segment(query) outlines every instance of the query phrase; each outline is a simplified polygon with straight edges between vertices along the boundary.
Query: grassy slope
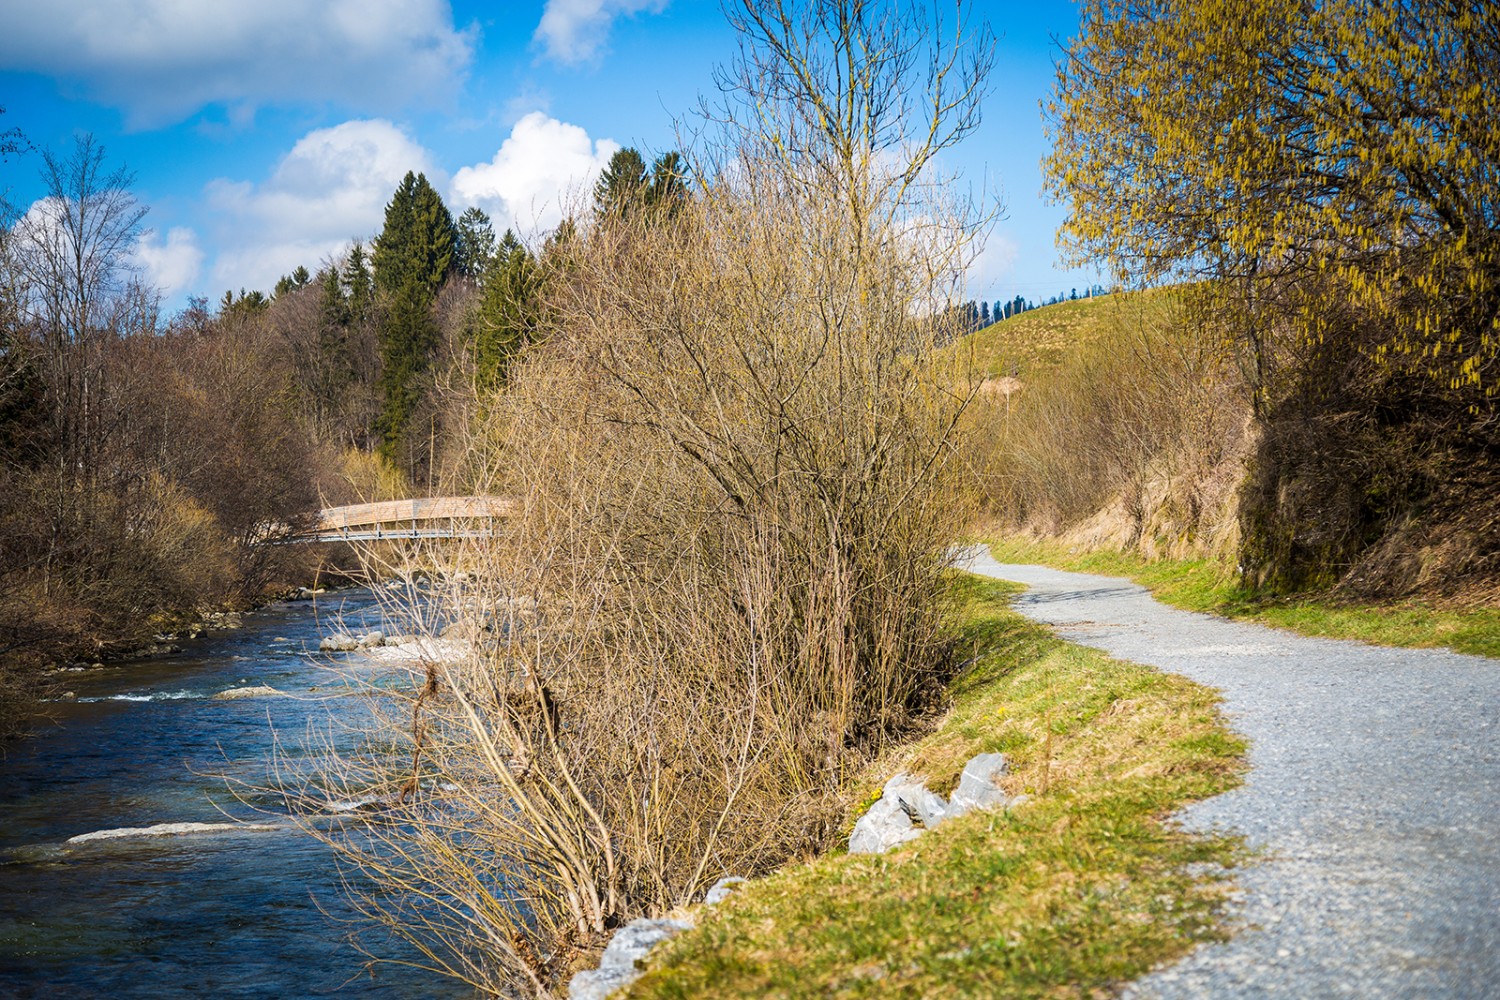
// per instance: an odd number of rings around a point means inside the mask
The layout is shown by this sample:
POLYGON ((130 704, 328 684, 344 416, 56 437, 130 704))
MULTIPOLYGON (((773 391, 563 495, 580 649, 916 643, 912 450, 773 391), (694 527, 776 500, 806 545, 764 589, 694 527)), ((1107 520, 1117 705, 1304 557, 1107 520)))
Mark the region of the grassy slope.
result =
MULTIPOLYGON (((1352 605, 1324 595, 1308 594, 1266 599, 1241 588, 1231 566, 1208 560, 1147 560, 1133 553, 1105 550, 1080 553, 1055 541, 990 538, 1001 560, 1044 563, 1060 568, 1130 577, 1148 587, 1159 599, 1182 608, 1248 619, 1310 635, 1354 639, 1403 647, 1447 647, 1459 652, 1500 657, 1500 609, 1436 607, 1416 602, 1352 605)), ((1017 372, 1023 380, 1045 377, 1047 370, 1065 364, 1070 352, 1104 337, 1111 324, 1171 322, 1179 303, 1168 289, 1130 296, 1116 295, 1044 307, 996 324, 966 338, 961 349, 972 350, 978 366, 992 377, 1017 372)))
POLYGON ((1232 864, 1238 847, 1228 840, 1189 837, 1160 819, 1187 801, 1215 794, 1237 784, 1244 746, 1224 728, 1214 692, 1185 680, 1061 642, 1008 609, 1012 587, 963 577, 960 641, 975 657, 952 685, 953 706, 936 731, 869 774, 869 791, 896 768, 923 774, 939 791, 951 789, 964 762, 975 753, 1000 750, 1014 763, 1009 790, 1032 798, 1009 811, 970 813, 885 856, 831 855, 747 886, 718 907, 701 912, 699 927, 659 951, 652 970, 626 994, 631 997, 892 996, 1083 996, 1127 979, 1215 935, 1227 877, 1217 865, 1232 864), (1214 876, 1184 870, 1193 862, 1210 862, 1214 876))
POLYGON ((1134 295, 1111 295, 1065 302, 1028 311, 980 330, 962 339, 956 349, 971 351, 980 370, 992 377, 1014 375, 1024 380, 1063 364, 1071 350, 1106 336, 1113 324, 1131 325, 1163 320, 1176 302, 1169 292, 1153 291, 1134 295))
POLYGON ((1500 608, 1442 608, 1414 602, 1395 604, 1348 604, 1315 595, 1269 598, 1254 596, 1239 585, 1231 568, 1212 561, 1148 561, 1136 554, 1108 550, 1080 553, 1056 542, 1001 538, 989 540, 995 557, 1001 561, 1041 563, 1063 569, 1128 577, 1146 586, 1158 598, 1177 607, 1256 621, 1307 635, 1354 639, 1400 647, 1445 647, 1461 652, 1500 658, 1500 608))

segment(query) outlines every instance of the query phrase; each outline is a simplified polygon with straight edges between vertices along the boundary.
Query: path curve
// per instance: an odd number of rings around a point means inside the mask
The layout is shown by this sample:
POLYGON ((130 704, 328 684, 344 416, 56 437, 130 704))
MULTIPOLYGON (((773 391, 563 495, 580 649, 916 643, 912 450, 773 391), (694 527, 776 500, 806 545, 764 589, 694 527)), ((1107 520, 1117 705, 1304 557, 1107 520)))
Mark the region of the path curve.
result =
POLYGON ((1251 740, 1250 771, 1243 787, 1191 806, 1179 817, 1188 829, 1238 831, 1264 857, 1239 872, 1241 928, 1228 943, 1203 946, 1182 961, 1133 983, 1125 995, 1135 998, 1223 997, 1500 998, 1500 661, 1439 650, 1388 649, 1350 641, 1317 639, 1166 607, 1128 580, 996 562, 982 547, 963 552, 957 565, 979 574, 1020 582, 1030 588, 1014 602, 1019 613, 1054 627, 1059 636, 1121 658, 1165 669, 1222 690, 1230 724, 1251 740))

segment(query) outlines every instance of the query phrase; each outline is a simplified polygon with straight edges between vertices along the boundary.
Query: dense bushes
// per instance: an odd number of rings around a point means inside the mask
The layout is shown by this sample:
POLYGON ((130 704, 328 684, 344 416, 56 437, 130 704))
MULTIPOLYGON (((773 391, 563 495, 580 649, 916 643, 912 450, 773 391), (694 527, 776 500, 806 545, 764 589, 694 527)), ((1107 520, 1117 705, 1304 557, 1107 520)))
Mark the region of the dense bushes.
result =
POLYGON ((1172 290, 1050 306, 1009 320, 978 338, 974 347, 989 355, 990 368, 1016 373, 993 381, 978 400, 975 419, 985 432, 974 441, 974 463, 989 513, 1009 526, 1049 533, 1071 533, 1084 540, 1137 548, 1148 553, 1226 552, 1236 544, 1234 501, 1246 445, 1249 399, 1223 339, 1195 317, 1187 290, 1172 290), (1051 343, 1053 328, 1066 329, 1068 336, 1039 354, 1038 348, 1051 343))
MULTIPOLYGON (((228 308, 216 319, 196 304, 167 325, 159 318, 157 293, 137 282, 127 263, 144 211, 128 192, 129 174, 105 169, 104 149, 84 136, 67 155, 44 153, 42 173, 51 193, 0 228, 0 686, 6 693, 0 737, 20 730, 44 663, 128 649, 211 606, 249 602, 289 575, 302 576, 305 553, 256 546, 265 525, 317 506, 320 454, 294 388, 294 365, 264 311, 228 308)), ((270 312, 271 318, 296 306, 291 295, 270 312)))
POLYGON ((235 328, 216 328, 208 332, 110 338, 98 347, 93 417, 100 432, 87 451, 92 458, 86 467, 64 460, 69 451, 56 445, 55 392, 34 372, 35 341, 13 339, 5 358, 19 373, 12 383, 0 505, 0 653, 10 674, 29 673, 45 661, 99 655, 131 647, 209 607, 253 601, 267 589, 302 575, 306 553, 255 545, 266 524, 318 506, 318 453, 291 406, 286 368, 273 345, 235 328))
POLYGON ((371 745, 403 749, 398 767, 382 752, 309 776, 342 794, 374 795, 395 806, 333 842, 381 887, 366 900, 387 927, 414 940, 438 966, 493 993, 551 989, 616 925, 690 901, 724 874, 754 874, 829 844, 847 779, 930 709, 949 659, 940 576, 961 517, 952 491, 960 418, 974 391, 963 362, 934 348, 957 332, 930 315, 961 275, 968 219, 940 200, 941 186, 914 182, 948 132, 908 139, 893 90, 970 80, 952 99, 961 111, 978 95, 965 34, 935 54, 935 71, 914 56, 928 41, 915 27, 856 4, 746 5, 741 15, 760 63, 738 69, 762 100, 741 105, 727 141, 701 151, 692 194, 622 212, 609 203, 551 254, 539 340, 510 361, 506 390, 489 401, 465 483, 518 501, 498 536, 451 554, 457 577, 437 612, 418 606, 415 624, 473 643, 456 661, 421 663, 409 699, 375 701, 386 722, 371 745), (806 89, 808 78, 844 79, 833 51, 871 52, 874 62, 848 92, 806 89), (860 154, 845 125, 875 121, 882 148, 860 154), (849 114, 820 114, 816 100, 850 101, 849 114))
POLYGON ((1263 417, 1240 506, 1244 543, 1239 557, 1247 585, 1275 594, 1333 587, 1350 596, 1456 598, 1488 604, 1500 596, 1500 431, 1495 405, 1481 390, 1455 391, 1420 373, 1382 363, 1375 348, 1384 330, 1350 311, 1337 319, 1347 328, 1320 343, 1287 345, 1263 417))

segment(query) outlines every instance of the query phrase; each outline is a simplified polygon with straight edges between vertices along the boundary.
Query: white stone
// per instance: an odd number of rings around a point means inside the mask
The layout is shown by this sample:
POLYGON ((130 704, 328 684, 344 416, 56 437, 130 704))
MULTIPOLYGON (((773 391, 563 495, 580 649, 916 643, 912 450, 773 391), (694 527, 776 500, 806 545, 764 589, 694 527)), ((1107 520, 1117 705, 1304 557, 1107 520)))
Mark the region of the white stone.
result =
POLYGON ((929 790, 921 780, 904 773, 899 773, 888 780, 883 790, 883 798, 894 800, 899 804, 903 802, 915 812, 920 825, 929 829, 936 826, 947 816, 948 803, 939 795, 929 790))
POLYGON ((998 781, 1010 771, 1008 761, 1002 753, 988 753, 975 756, 966 765, 962 773, 959 784, 950 801, 948 811, 948 817, 958 816, 976 808, 1004 807, 1009 800, 998 781))
POLYGON ((617 930, 601 957, 598 969, 579 972, 569 982, 569 1000, 605 1000, 610 994, 634 981, 642 972, 636 965, 658 944, 693 926, 691 921, 671 918, 638 918, 617 930))
POLYGON ((747 881, 745 877, 735 876, 728 876, 716 882, 707 892, 704 899, 705 905, 716 905, 724 900, 734 891, 734 887, 747 881))

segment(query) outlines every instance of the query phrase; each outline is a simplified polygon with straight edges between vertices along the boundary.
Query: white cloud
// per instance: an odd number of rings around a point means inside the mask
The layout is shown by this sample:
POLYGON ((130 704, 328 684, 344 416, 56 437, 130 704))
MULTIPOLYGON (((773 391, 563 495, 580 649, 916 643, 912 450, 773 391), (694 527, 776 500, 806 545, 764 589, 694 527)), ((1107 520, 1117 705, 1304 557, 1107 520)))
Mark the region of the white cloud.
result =
POLYGON ((380 111, 440 99, 451 92, 472 58, 474 40, 469 32, 455 30, 449 0, 258 0, 248 3, 165 0, 51 0, 47 4, 2 2, 4 29, 0 34, 0 68, 43 73, 79 83, 97 101, 125 110, 131 127, 151 127, 182 120, 208 104, 225 103, 232 119, 248 117, 259 103, 332 100, 363 111, 380 111))
POLYGON ((144 233, 137 242, 134 253, 135 261, 147 283, 157 288, 169 302, 184 293, 195 291, 194 285, 201 271, 205 254, 198 244, 196 232, 186 227, 173 227, 167 233, 164 241, 155 230, 144 233))
POLYGON ((548 56, 566 63, 575 64, 593 58, 604 45, 614 20, 621 16, 632 16, 640 12, 657 13, 666 7, 668 0, 548 0, 532 41, 541 45, 548 56))
POLYGON ((556 120, 537 110, 521 118, 490 162, 464 167, 455 174, 452 185, 452 198, 459 206, 478 205, 490 214, 498 231, 512 226, 525 235, 554 227, 562 220, 570 196, 589 190, 620 144, 608 139, 592 140, 583 128, 556 120))
POLYGON ((968 270, 967 286, 985 295, 987 289, 1004 289, 1007 280, 1013 273, 1021 250, 1015 241, 1001 233, 990 233, 968 270))
POLYGON ((211 273, 217 289, 260 289, 268 292, 278 278, 301 264, 314 270, 321 261, 341 253, 352 239, 376 236, 383 225, 384 207, 407 171, 424 172, 436 187, 444 181, 430 153, 388 120, 357 120, 308 133, 286 154, 263 183, 217 179, 206 186, 207 202, 219 225, 218 243, 227 248, 216 260, 211 273))

